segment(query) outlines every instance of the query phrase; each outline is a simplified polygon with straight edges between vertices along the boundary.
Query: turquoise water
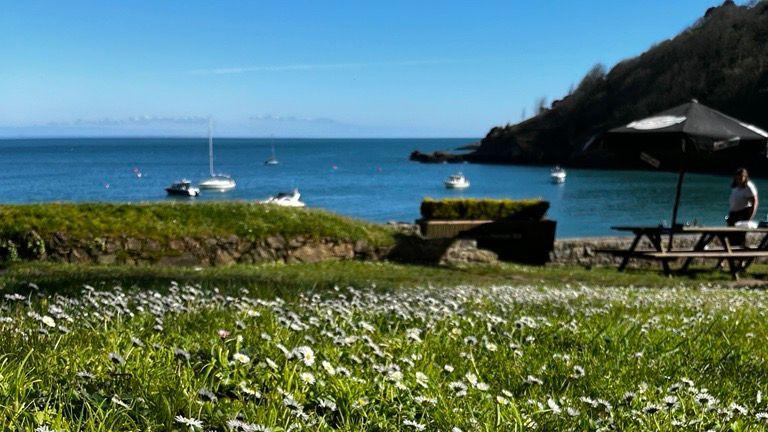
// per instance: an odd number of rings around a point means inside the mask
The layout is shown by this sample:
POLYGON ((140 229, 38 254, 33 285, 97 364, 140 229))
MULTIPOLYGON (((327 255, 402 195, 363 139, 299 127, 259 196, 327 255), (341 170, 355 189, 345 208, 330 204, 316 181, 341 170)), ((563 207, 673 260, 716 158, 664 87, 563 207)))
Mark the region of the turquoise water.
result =
MULTIPOLYGON (((558 221, 557 237, 571 237, 612 234, 609 226, 621 224, 656 224, 670 221, 676 174, 668 173, 569 169, 566 184, 554 185, 549 182, 549 167, 462 164, 424 165, 408 161, 408 154, 415 149, 429 151, 455 148, 476 140, 472 139, 278 139, 274 141, 280 165, 267 167, 262 163, 271 153, 269 139, 215 139, 216 170, 231 174, 238 183, 237 189, 228 193, 206 192, 198 201, 216 199, 251 200, 262 199, 279 191, 298 187, 309 206, 373 221, 412 221, 418 217, 420 201, 425 197, 447 197, 451 196, 513 198, 542 197, 552 202, 549 217, 558 221), (449 191, 442 186, 443 178, 461 170, 473 184, 467 191, 449 191)), ((163 188, 182 177, 197 181, 207 176, 207 139, 126 139, 46 139, 0 140, 0 202, 11 203, 54 201, 158 201, 167 199, 163 188), (135 175, 134 168, 142 173, 141 179, 135 175)), ((721 225, 726 214, 730 178, 721 176, 688 175, 684 186, 680 221, 696 219, 700 223, 721 225)), ((757 188, 767 187, 768 183, 757 179, 757 188)))

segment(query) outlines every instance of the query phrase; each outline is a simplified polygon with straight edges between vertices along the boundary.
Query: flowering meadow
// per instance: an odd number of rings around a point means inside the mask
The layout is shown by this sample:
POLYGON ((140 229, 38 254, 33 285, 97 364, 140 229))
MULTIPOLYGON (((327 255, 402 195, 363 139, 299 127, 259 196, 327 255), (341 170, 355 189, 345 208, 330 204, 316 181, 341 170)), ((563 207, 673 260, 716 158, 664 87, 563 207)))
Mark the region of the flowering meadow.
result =
POLYGON ((763 430, 768 427, 767 300, 764 291, 701 287, 639 288, 554 284, 381 288, 367 286, 303 289, 283 298, 246 288, 217 289, 173 281, 163 289, 82 286, 79 293, 49 294, 32 284, 16 293, 6 292, 0 303, 0 422, 8 429, 36 431, 191 430, 242 431, 326 431, 650 430, 735 431, 763 430))

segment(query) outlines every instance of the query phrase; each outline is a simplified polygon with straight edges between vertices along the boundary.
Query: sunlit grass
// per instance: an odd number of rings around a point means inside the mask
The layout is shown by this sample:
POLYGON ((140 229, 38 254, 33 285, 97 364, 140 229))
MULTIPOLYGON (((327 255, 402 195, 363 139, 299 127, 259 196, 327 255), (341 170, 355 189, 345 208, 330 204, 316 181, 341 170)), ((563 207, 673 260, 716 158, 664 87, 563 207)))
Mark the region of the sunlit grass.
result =
POLYGON ((383 226, 359 221, 320 210, 284 208, 247 202, 210 202, 192 203, 167 202, 163 203, 56 203, 9 205, 0 205, 0 233, 4 238, 33 230, 44 237, 59 232, 75 238, 89 238, 95 236, 128 236, 162 240, 187 237, 201 238, 235 235, 248 239, 262 239, 275 234, 290 238, 300 235, 313 238, 325 237, 352 240, 365 240, 374 245, 384 245, 393 243, 392 232, 383 226))
POLYGON ((199 422, 205 430, 466 430, 682 430, 763 430, 766 390, 766 295, 763 291, 713 287, 708 280, 670 280, 654 273, 632 272, 619 279, 647 288, 619 288, 609 279, 616 271, 506 266, 495 268, 439 269, 368 263, 329 263, 323 264, 199 269, 45 266, 19 266, 2 276, 5 296, 0 305, 0 423, 13 430, 191 430, 199 422))

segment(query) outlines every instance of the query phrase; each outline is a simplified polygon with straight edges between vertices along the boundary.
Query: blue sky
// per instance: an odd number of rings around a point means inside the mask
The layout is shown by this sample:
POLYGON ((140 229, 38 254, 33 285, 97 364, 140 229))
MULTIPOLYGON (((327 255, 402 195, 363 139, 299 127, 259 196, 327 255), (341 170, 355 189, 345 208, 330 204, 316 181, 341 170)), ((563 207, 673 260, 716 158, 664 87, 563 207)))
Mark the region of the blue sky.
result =
POLYGON ((529 1, 273 1, 57 1, 5 2, 0 20, 0 136, 205 135, 205 118, 213 116, 218 136, 399 137, 480 137, 492 126, 520 120, 523 110, 530 114, 538 97, 559 98, 597 62, 610 66, 678 33, 720 2, 700 0, 594 1, 539 0, 529 1))

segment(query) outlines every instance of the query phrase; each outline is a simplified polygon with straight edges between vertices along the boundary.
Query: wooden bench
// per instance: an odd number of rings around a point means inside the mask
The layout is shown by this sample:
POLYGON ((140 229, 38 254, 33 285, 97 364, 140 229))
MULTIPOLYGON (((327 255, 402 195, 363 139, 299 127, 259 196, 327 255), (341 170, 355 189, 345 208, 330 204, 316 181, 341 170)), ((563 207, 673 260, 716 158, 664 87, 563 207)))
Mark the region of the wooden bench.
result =
POLYGON ((768 258, 768 251, 759 251, 739 250, 730 252, 715 250, 717 251, 670 251, 666 252, 648 251, 632 251, 613 249, 599 249, 595 251, 601 253, 612 254, 618 256, 629 256, 635 258, 666 259, 695 258, 709 259, 746 258, 768 258))

